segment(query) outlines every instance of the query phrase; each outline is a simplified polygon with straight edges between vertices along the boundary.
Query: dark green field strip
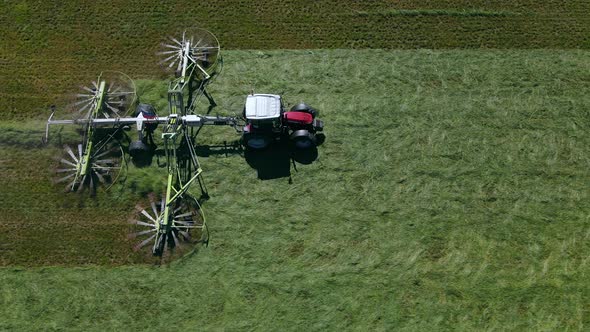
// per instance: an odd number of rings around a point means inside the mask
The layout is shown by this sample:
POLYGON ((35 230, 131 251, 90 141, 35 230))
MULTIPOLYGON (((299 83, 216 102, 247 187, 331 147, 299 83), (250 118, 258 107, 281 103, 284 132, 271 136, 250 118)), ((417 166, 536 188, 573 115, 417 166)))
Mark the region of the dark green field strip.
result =
POLYGON ((155 52, 162 38, 175 33, 184 27, 198 25, 209 29, 217 35, 224 49, 330 48, 590 48, 590 3, 581 0, 565 3, 558 1, 541 2, 521 1, 510 2, 498 1, 404 1, 393 4, 387 1, 351 2, 267 1, 263 2, 227 0, 195 4, 191 2, 164 4, 157 2, 133 1, 102 3, 8 2, 1 4, 3 32, 0 41, 0 106, 6 118, 30 118, 51 104, 58 102, 76 86, 107 69, 121 70, 135 77, 160 77, 155 52))
POLYGON ((537 2, 518 1, 512 2, 413 1, 393 4, 387 1, 349 2, 267 1, 263 3, 225 0, 195 6, 191 3, 179 3, 175 5, 128 1, 111 6, 89 3, 56 4, 51 2, 4 4, 6 25, 3 43, 9 47, 3 50, 4 56, 29 55, 52 59, 49 55, 81 55, 90 63, 97 54, 106 53, 118 60, 121 54, 136 55, 155 48, 163 33, 169 34, 187 26, 199 25, 208 28, 218 36, 224 48, 268 49, 281 48, 348 48, 358 38, 349 34, 362 33, 367 37, 372 33, 378 35, 371 46, 375 48, 457 47, 455 43, 447 44, 450 38, 445 38, 446 29, 452 37, 452 27, 461 28, 465 40, 458 47, 496 47, 506 48, 555 47, 589 47, 587 37, 589 4, 585 1, 571 1, 564 5, 561 1, 537 2), (468 35, 477 34, 482 28, 497 29, 495 35, 476 43, 468 35), (408 32, 396 27, 401 23, 400 28, 411 28, 408 32), (421 41, 429 41, 432 45, 423 45, 421 41))
POLYGON ((368 7, 372 9, 391 10, 395 9, 400 10, 415 10, 419 9, 461 11, 494 11, 499 12, 503 11, 517 13, 532 13, 550 16, 566 13, 583 16, 584 13, 590 6, 587 2, 579 1, 572 1, 564 4, 562 1, 552 0, 542 2, 525 0, 508 2, 500 0, 422 0, 415 1, 411 0, 402 0, 393 2, 389 1, 377 1, 368 3, 357 3, 356 8, 368 7))
POLYGON ((130 228, 126 221, 134 214, 132 204, 102 195, 95 199, 74 194, 67 194, 62 191, 63 185, 52 185, 53 171, 58 166, 53 158, 61 154, 61 150, 51 147, 32 147, 27 143, 19 145, 15 144, 11 146, 1 145, 0 171, 2 176, 0 199, 2 203, 2 212, 0 216, 0 265, 77 265, 96 264, 117 265, 144 262, 149 262, 143 254, 132 252, 133 243, 126 238, 130 228))

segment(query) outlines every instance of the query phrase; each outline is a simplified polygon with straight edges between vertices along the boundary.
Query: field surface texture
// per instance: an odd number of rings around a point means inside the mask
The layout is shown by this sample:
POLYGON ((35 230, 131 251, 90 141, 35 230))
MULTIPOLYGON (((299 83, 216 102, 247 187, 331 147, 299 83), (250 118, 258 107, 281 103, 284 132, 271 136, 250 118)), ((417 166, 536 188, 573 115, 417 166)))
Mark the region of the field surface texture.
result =
MULTIPOLYGON (((244 96, 253 86, 260 92, 283 92, 288 104, 304 100, 318 108, 327 125, 326 140, 312 164, 287 163, 287 176, 263 181, 259 179, 268 168, 247 163, 239 150, 228 148, 238 137, 230 129, 206 128, 200 134, 200 155, 212 199, 204 204, 211 230, 211 245, 163 266, 127 264, 145 261, 145 257, 132 252, 126 238, 126 222, 136 202, 144 199, 147 192, 160 190, 165 168, 129 169, 126 182, 113 188, 111 194, 93 199, 64 194, 50 183, 53 156, 63 142, 76 142, 76 133, 57 132, 51 145, 40 147, 43 121, 3 121, 1 134, 0 249, 0 330, 74 329, 79 330, 326 330, 525 329, 546 330, 585 329, 590 323, 588 308, 589 241, 590 121, 590 58, 587 51, 531 50, 386 51, 382 50, 304 50, 300 51, 227 51, 225 71, 211 86, 221 115, 240 111, 244 96)), ((138 82, 141 99, 161 106, 166 82, 142 80, 138 82)), ((282 156, 267 159, 276 168, 282 156)))
POLYGON ((197 25, 208 29, 217 35, 224 49, 381 48, 389 49, 442 48, 590 48, 590 0, 557 1, 443 0, 301 1, 268 0, 261 1, 227 0, 194 2, 190 1, 165 2, 150 0, 110 1, 4 1, 0 3, 0 23, 2 27, 0 43, 0 108, 4 117, 25 118, 44 112, 50 104, 59 102, 63 93, 95 76, 102 69, 121 70, 135 77, 151 77, 159 72, 155 53, 162 38, 188 27, 197 25))
POLYGON ((76 331, 263 330, 283 331, 508 330, 587 330, 590 325, 590 133, 590 1, 482 1, 445 0, 391 1, 173 1, 9 1, 0 4, 0 331, 76 331), (162 193, 166 169, 157 159, 146 169, 129 164, 128 171, 109 192, 99 191, 96 197, 63 193, 63 186, 52 184, 64 144, 79 144, 82 136, 73 128, 52 128, 50 143, 41 145, 49 105, 61 105, 104 70, 121 70, 136 80, 139 98, 165 113, 167 82, 155 54, 162 39, 194 25, 208 29, 219 38, 226 65, 209 88, 219 105, 211 114, 232 115, 241 112, 246 95, 251 91, 282 94, 288 106, 304 101, 317 108, 326 124, 326 141, 310 156, 294 155, 279 146, 254 156, 240 149, 239 136, 231 128, 207 127, 200 130, 197 150, 211 199, 203 204, 210 231, 210 246, 197 247, 179 259, 157 261, 144 251, 134 252, 128 236, 136 204, 147 205, 150 193, 162 193))

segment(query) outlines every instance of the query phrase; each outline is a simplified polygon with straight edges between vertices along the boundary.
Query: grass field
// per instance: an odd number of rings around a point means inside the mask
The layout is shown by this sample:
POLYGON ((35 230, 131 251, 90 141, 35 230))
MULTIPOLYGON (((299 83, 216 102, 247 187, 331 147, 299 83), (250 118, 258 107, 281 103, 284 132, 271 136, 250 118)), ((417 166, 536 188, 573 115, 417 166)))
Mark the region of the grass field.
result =
POLYGON ((400 1, 377 0, 369 1, 293 1, 275 0, 259 1, 221 0, 204 2, 180 1, 170 4, 152 0, 132 1, 109 0, 100 2, 18 1, 3 1, 0 5, 0 22, 2 29, 0 43, 0 105, 4 116, 22 120, 45 112, 48 106, 61 100, 61 96, 92 78, 101 70, 121 70, 135 77, 151 78, 160 73, 155 53, 162 38, 188 26, 196 25, 207 28, 217 35, 224 49, 264 49, 365 48, 404 49, 427 48, 547 48, 590 49, 590 2, 586 0, 560 1, 555 0, 537 1, 430 0, 400 1))
MULTIPOLYGON (((65 143, 76 137, 64 130, 49 147, 41 147, 42 121, 3 121, 0 142, 0 264, 0 330, 8 330, 392 330, 567 330, 583 330, 589 326, 589 189, 590 59, 588 51, 540 50, 420 50, 305 50, 297 51, 227 51, 225 71, 210 88, 220 105, 214 113, 227 114, 240 110, 244 96, 254 86, 257 92, 282 92, 290 104, 304 100, 317 107, 326 123, 327 139, 314 163, 289 166, 290 176, 263 181, 238 152, 221 153, 213 146, 238 139, 231 129, 206 128, 201 132, 202 164, 212 198, 204 206, 211 230, 211 245, 165 266, 138 265, 112 266, 144 261, 130 252, 125 231, 127 216, 147 191, 158 188, 164 169, 130 169, 126 185, 113 188, 115 195, 101 195, 95 200, 64 194, 50 184, 51 157, 59 150, 58 137, 65 143), (151 173, 155 181, 144 180, 151 173)), ((138 81, 143 101, 154 101, 164 83, 138 81)))

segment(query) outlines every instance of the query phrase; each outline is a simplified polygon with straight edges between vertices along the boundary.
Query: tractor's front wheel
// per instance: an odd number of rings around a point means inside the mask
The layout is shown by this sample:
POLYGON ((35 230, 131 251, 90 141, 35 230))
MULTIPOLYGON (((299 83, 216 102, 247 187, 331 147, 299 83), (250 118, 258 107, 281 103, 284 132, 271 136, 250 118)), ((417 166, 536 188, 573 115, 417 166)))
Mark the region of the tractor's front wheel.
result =
POLYGON ((300 103, 293 106, 290 110, 292 112, 304 112, 310 114, 311 114, 314 119, 319 115, 319 112, 310 106, 304 103, 300 103))
POLYGON ((301 130, 297 130, 293 132, 290 136, 290 140, 296 148, 301 149, 306 149, 317 146, 317 139, 315 135, 307 130, 303 129, 301 130))

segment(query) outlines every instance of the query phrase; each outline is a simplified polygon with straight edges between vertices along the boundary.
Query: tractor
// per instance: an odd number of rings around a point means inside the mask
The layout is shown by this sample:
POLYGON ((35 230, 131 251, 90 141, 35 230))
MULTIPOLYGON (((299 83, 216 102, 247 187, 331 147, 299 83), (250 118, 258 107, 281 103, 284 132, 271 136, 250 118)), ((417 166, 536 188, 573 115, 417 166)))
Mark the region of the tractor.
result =
POLYGON ((243 117, 247 123, 243 128, 242 139, 243 143, 247 149, 256 150, 260 150, 266 148, 271 145, 274 141, 288 139, 293 146, 298 149, 308 149, 318 145, 318 136, 323 130, 323 121, 317 119, 318 111, 303 102, 292 107, 289 111, 285 112, 281 96, 272 94, 252 94, 247 96, 245 106, 243 110, 243 117))

